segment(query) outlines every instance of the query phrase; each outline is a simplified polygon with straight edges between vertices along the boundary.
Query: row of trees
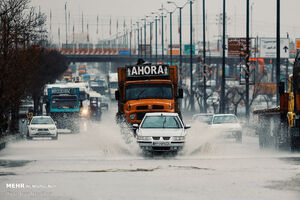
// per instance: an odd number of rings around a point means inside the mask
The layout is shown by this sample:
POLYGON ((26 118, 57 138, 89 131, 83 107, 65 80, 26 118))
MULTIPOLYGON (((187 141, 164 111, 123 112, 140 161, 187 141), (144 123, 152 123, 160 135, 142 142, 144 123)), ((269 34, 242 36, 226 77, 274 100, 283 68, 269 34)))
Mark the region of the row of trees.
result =
POLYGON ((37 112, 37 106, 45 84, 52 82, 61 74, 66 70, 66 58, 56 51, 49 51, 43 48, 47 41, 47 32, 45 28, 46 16, 40 12, 36 12, 35 8, 30 5, 30 0, 1 0, 0 3, 0 123, 1 133, 9 126, 11 131, 17 131, 18 110, 21 100, 29 96, 34 100, 35 110, 37 112))

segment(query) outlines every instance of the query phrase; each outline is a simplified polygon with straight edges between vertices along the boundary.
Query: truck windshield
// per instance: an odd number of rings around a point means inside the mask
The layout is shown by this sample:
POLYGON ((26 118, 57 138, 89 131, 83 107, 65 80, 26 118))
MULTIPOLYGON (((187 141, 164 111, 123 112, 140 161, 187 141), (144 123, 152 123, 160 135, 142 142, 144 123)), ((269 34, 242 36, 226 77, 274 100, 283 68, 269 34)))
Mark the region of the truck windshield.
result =
POLYGON ((73 95, 69 96, 53 96, 52 99, 52 108, 61 108, 59 109, 66 108, 77 108, 78 106, 77 100, 77 96, 73 95))
POLYGON ((173 116, 147 116, 143 122, 141 128, 182 128, 182 126, 178 118, 179 117, 173 116))
POLYGON ((173 99, 173 97, 172 86, 167 84, 153 84, 145 85, 139 84, 141 85, 128 85, 126 88, 126 101, 128 100, 147 99, 173 99))

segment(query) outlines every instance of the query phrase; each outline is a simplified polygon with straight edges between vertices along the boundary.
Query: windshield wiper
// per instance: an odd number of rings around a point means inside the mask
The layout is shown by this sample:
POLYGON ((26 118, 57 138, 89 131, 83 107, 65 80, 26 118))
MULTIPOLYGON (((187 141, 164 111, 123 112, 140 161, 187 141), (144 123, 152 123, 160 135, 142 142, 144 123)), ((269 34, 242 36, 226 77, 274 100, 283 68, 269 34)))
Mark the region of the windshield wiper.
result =
POLYGON ((164 126, 166 122, 166 117, 164 117, 163 126, 164 129, 165 127, 164 126))
POLYGON ((140 94, 141 95, 147 90, 145 89, 144 89, 140 92, 139 93, 137 96, 137 100, 138 99, 140 98, 140 94))

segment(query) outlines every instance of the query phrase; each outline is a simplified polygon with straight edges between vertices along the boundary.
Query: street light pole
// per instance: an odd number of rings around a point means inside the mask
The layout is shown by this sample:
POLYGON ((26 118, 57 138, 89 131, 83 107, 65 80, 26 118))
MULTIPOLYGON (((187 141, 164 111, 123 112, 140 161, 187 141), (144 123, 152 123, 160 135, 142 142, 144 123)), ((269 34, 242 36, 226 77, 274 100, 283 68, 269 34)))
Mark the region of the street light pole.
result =
POLYGON ((249 46, 249 0, 247 0, 246 5, 246 38, 246 71, 245 75, 246 87, 246 97, 245 101, 246 115, 247 119, 249 116, 249 73, 249 59, 250 55, 249 46))
POLYGON ((158 58, 157 55, 158 57, 157 53, 158 55, 157 48, 157 20, 158 20, 156 16, 155 19, 155 51, 156 63, 158 62, 158 58))
POLYGON ((205 101, 207 101, 206 84, 206 34, 205 36, 206 32, 205 30, 206 28, 205 20, 206 22, 205 15, 205 0, 203 0, 203 73, 204 71, 203 76, 203 92, 204 96, 203 94, 204 102, 204 113, 207 113, 207 102, 205 101))
POLYGON ((170 64, 172 67, 172 12, 168 12, 170 13, 170 64))
POLYGON ((139 22, 137 22, 137 42, 138 48, 137 46, 138 53, 138 57, 140 57, 140 50, 139 45, 140 47, 139 40, 139 22))
POLYGON ((225 46, 225 37, 226 31, 225 32, 226 25, 226 21, 225 19, 226 15, 225 10, 226 12, 226 0, 223 0, 223 42, 222 47, 223 51, 222 64, 222 72, 221 89, 220 107, 220 113, 225 113, 225 46))
POLYGON ((146 55, 147 57, 146 52, 146 17, 144 20, 144 57, 146 61, 146 55))
POLYGON ((182 7, 179 7, 179 35, 180 33, 179 37, 179 41, 180 55, 179 67, 180 79, 180 87, 182 87, 182 7))
POLYGON ((192 61, 193 57, 192 50, 193 49, 192 46, 193 42, 192 44, 193 39, 192 36, 193 31, 192 18, 192 5, 193 1, 191 0, 190 1, 190 98, 191 112, 194 112, 195 108, 194 107, 194 100, 193 83, 193 59, 192 61))
POLYGON ((277 107, 279 104, 279 91, 280 75, 280 0, 277 0, 277 27, 276 49, 277 50, 276 57, 276 78, 277 90, 276 94, 277 98, 277 107))
POLYGON ((152 22, 150 22, 150 62, 152 62, 152 22))
POLYGON ((162 21, 161 25, 162 31, 162 35, 161 39, 162 45, 162 63, 164 60, 164 32, 163 23, 164 25, 163 20, 164 16, 163 15, 163 4, 162 6, 161 21, 162 21))

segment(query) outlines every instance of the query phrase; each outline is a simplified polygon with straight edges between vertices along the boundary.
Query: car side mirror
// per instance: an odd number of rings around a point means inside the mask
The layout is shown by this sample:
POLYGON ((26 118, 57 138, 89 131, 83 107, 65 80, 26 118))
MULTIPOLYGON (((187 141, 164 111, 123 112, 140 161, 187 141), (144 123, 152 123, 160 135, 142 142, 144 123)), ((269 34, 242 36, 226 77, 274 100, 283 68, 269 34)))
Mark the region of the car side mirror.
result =
POLYGON ((191 125, 188 124, 183 127, 186 129, 192 128, 191 127, 191 125))
POLYGON ((181 89, 178 89, 178 93, 177 98, 183 98, 183 89, 179 88, 181 89))
POLYGON ((139 126, 140 125, 136 124, 131 125, 134 127, 132 128, 139 128, 139 126))
POLYGON ((115 99, 118 100, 120 99, 120 95, 119 90, 116 90, 115 93, 115 99))

